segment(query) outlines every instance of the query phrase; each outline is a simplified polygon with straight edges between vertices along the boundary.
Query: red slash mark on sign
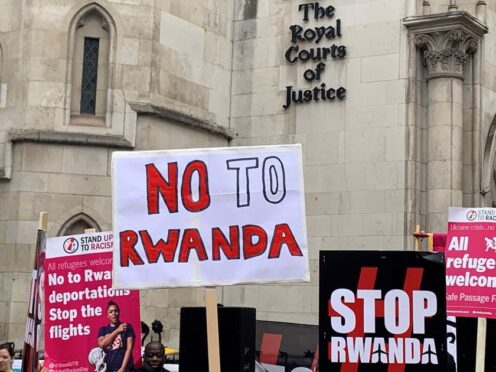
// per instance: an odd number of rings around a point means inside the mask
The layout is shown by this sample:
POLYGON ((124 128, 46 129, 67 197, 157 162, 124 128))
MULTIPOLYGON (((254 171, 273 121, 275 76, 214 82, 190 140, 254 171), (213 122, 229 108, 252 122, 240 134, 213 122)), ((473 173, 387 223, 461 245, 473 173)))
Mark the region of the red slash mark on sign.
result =
MULTIPOLYGON (((410 300, 413 298, 413 291, 420 289, 423 272, 423 268, 408 268, 406 274, 403 290, 407 293, 410 300)), ((388 368, 388 372, 403 372, 405 369, 405 364, 391 364, 388 368)), ((412 330, 412 321, 410 318, 410 326, 404 334, 395 336, 395 340, 401 337, 405 338, 411 336, 412 330)), ((410 301, 410 314, 413 314, 413 301, 410 301)))
MULTIPOLYGON (((411 300, 413 291, 420 289, 423 272, 423 268, 408 268, 406 273, 403 288, 411 300)), ((356 328, 346 336, 350 337, 364 337, 364 331, 363 327, 364 321, 364 308, 363 299, 356 299, 355 304, 347 304, 348 307, 354 311, 356 319, 356 328)), ((374 289, 377 275, 378 267, 362 267, 358 282, 357 290, 374 289)), ((341 365, 341 372, 358 372, 359 363, 354 363, 348 362, 341 365)), ((375 301, 375 313, 376 317, 384 317, 384 301, 375 301)), ((388 372, 404 372, 405 364, 390 364, 388 368, 388 372)), ((412 332, 411 320, 410 327, 404 334, 396 335, 395 339, 402 337, 409 337, 412 332)), ((340 315, 333 310, 329 301, 328 306, 328 317, 340 315)), ((328 355, 331 355, 330 342, 328 345, 328 355)), ((409 312, 412 314, 412 307, 409 312)))

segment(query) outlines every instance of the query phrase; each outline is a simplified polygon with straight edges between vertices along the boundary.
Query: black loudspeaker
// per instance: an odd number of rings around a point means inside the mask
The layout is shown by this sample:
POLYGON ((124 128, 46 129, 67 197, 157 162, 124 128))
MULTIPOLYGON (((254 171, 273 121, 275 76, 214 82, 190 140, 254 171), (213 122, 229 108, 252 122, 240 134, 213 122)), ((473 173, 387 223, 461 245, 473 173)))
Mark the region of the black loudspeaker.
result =
MULTIPOLYGON (((478 323, 476 318, 464 318, 458 317, 456 320, 456 329, 457 335, 456 339, 457 345, 457 370, 464 372, 475 372, 477 345, 477 329, 478 323)), ((485 361, 484 372, 496 372, 496 355, 494 351, 496 347, 496 320, 488 319, 487 322, 486 338, 485 361)))
MULTIPOLYGON (((254 372, 255 362, 255 347, 256 313, 255 308, 233 307, 218 307, 218 313, 221 372, 254 372)), ((185 307, 181 309, 180 322, 180 343, 179 366, 181 372, 209 372, 208 365, 207 333, 206 324, 206 311, 204 307, 185 307)))

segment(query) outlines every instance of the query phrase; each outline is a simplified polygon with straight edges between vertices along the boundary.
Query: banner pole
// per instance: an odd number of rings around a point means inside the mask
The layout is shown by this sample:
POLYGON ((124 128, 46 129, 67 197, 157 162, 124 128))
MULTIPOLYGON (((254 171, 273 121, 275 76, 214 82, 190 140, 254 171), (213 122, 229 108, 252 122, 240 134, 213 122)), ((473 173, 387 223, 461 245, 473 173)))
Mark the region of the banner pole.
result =
POLYGON ((475 372, 485 372, 485 357, 487 325, 487 318, 478 318, 477 333, 476 359, 476 367, 475 372))
MULTIPOLYGON (((415 251, 419 251, 420 250, 419 239, 419 238, 414 235, 414 240, 415 238, 414 245, 414 249, 415 251)), ((420 232, 420 225, 418 224, 416 224, 415 232, 418 233, 420 232)))
POLYGON ((38 230, 47 231, 48 223, 48 212, 40 212, 38 228, 38 230))
POLYGON ((218 322, 217 297, 216 292, 216 287, 207 287, 205 291, 206 315, 207 329, 208 360, 209 372, 221 372, 220 365, 219 331, 218 322))
POLYGON ((434 248, 434 233, 428 233, 428 250, 429 252, 433 252, 434 248))
POLYGON ((48 212, 40 212, 38 225, 37 238, 31 282, 31 287, 29 299, 23 347, 22 352, 22 363, 21 372, 38 372, 39 354, 38 345, 39 347, 40 331, 43 314, 41 314, 39 305, 41 300, 40 295, 40 273, 43 269, 43 265, 44 255, 46 240, 46 232, 48 224, 48 212))

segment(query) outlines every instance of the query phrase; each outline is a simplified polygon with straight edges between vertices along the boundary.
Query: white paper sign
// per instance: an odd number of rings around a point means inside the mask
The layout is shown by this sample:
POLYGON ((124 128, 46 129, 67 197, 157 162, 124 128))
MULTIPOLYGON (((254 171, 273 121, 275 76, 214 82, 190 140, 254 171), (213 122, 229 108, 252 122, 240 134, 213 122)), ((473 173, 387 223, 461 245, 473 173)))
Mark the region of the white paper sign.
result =
POLYGON ((248 147, 137 152, 114 152, 112 160, 113 221, 114 227, 114 288, 147 288, 227 285, 247 283, 309 281, 309 276, 301 150, 300 144, 279 146, 248 147))

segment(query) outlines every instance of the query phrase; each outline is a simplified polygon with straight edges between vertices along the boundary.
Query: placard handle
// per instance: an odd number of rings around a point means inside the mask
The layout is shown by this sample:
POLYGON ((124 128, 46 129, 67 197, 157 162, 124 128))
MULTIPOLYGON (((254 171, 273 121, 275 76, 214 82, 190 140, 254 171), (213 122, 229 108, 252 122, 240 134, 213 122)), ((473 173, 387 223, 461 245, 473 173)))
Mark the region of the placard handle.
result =
POLYGON ((208 361, 209 367, 209 372, 221 372, 220 365, 219 331, 218 322, 217 297, 216 292, 216 287, 207 287, 205 290, 206 316, 207 328, 208 361))
POLYGON ((486 342, 487 318, 478 318, 477 331, 476 359, 476 367, 475 372, 485 372, 485 356, 486 342))

